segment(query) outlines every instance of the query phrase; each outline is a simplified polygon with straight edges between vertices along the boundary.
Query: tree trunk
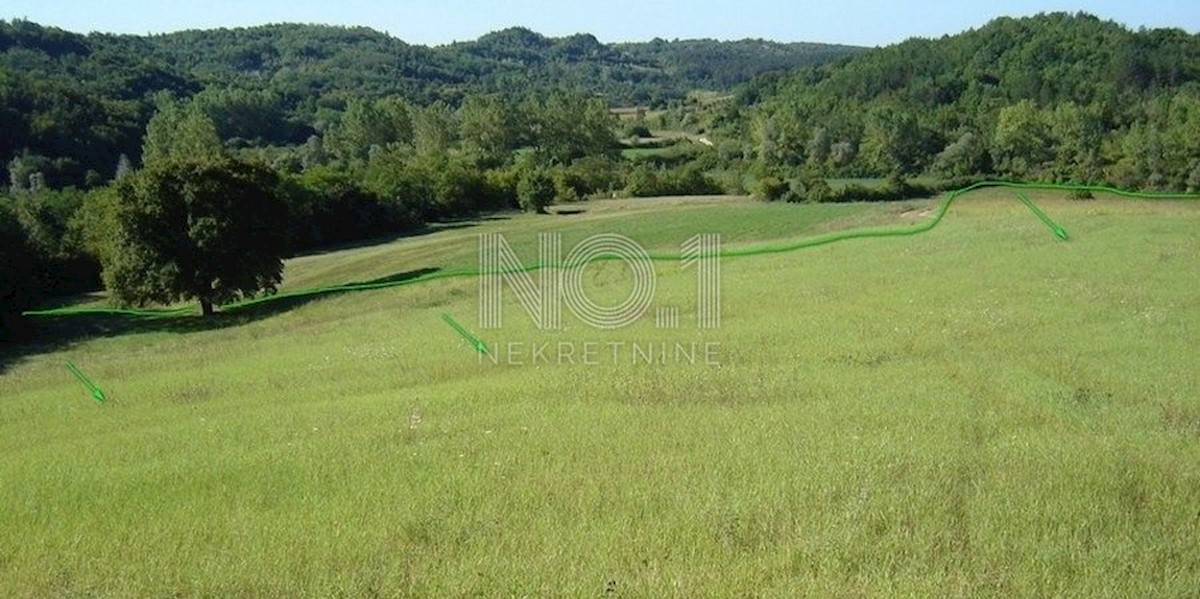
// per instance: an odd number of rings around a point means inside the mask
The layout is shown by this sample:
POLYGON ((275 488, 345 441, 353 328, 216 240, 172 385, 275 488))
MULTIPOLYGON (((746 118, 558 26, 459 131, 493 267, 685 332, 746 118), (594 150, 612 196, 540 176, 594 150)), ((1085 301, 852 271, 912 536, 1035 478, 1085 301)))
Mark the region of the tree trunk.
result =
POLYGON ((201 309, 201 315, 205 317, 213 316, 214 312, 214 308, 212 302, 208 299, 202 298, 200 299, 201 309))

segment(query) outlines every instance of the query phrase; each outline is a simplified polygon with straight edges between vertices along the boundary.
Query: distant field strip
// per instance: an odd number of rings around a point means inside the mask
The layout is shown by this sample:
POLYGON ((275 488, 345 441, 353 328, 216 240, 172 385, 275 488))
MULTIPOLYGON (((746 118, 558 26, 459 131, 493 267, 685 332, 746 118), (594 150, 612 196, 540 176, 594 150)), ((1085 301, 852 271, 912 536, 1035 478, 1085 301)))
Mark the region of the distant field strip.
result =
MULTIPOLYGON (((948 193, 931 219, 920 224, 906 227, 866 228, 830 233, 793 241, 722 250, 720 256, 725 259, 796 251, 853 239, 913 236, 931 231, 940 224, 956 200, 965 194, 980 189, 998 187, 1022 190, 1086 191, 1108 193, 1129 199, 1144 200, 1200 200, 1200 194, 1195 194, 1128 191, 1104 186, 984 181, 948 193)), ((219 307, 222 312, 232 312, 273 301, 330 294, 372 290, 415 285, 437 280, 480 276, 485 273, 477 268, 461 268, 434 272, 405 280, 355 284, 325 286, 286 292, 232 303, 219 307)), ((68 308, 27 311, 23 315, 33 317, 53 317, 99 315, 116 315, 151 318, 179 317, 191 314, 195 310, 191 305, 174 308, 140 309, 68 308)), ((653 261, 676 262, 685 260, 681 253, 653 253, 648 255, 653 261)), ((537 262, 526 266, 500 272, 531 272, 562 265, 537 262)), ((1046 222, 1047 216, 1025 197, 1017 196, 1040 219, 1046 222)), ((623 259, 614 255, 601 255, 589 260, 594 262, 623 259)), ((1051 227, 1057 236, 1065 240, 1065 231, 1051 227)))

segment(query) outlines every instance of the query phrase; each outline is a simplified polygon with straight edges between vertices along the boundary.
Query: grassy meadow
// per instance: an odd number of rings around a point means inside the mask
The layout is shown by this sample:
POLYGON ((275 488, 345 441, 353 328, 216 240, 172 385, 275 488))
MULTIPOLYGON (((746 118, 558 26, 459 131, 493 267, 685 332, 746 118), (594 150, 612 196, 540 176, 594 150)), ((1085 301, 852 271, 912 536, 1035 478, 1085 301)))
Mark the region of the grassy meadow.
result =
MULTIPOLYGON (((1200 583, 1200 202, 1072 200, 1054 191, 1028 194, 1072 234, 1062 243, 1006 190, 985 190, 960 198, 940 227, 917 237, 854 240, 797 252, 730 259, 722 262, 722 327, 714 331, 695 328, 695 272, 658 262, 656 304, 681 307, 680 329, 657 329, 652 314, 625 330, 595 331, 566 312, 564 331, 537 331, 509 292, 501 330, 479 329, 477 280, 457 279, 289 302, 214 319, 54 321, 45 345, 0 353, 0 597, 257 597, 604 596, 615 597, 980 596, 1189 597, 1200 583), (717 343, 719 363, 493 363, 479 356, 440 319, 448 313, 489 343, 717 343), (64 366, 76 362, 110 397, 98 406, 64 366)), ((653 250, 672 251, 696 233, 721 233, 728 248, 865 226, 917 224, 936 201, 810 206, 680 198, 590 202, 575 216, 500 215, 382 244, 298 257, 287 264, 284 290, 385 279, 476 264, 476 235, 503 231, 523 258, 535 260, 538 232, 562 231, 567 248, 594 233, 622 232, 653 250)), ((596 297, 620 301, 629 291, 630 272, 619 262, 589 265, 584 282, 596 297)))

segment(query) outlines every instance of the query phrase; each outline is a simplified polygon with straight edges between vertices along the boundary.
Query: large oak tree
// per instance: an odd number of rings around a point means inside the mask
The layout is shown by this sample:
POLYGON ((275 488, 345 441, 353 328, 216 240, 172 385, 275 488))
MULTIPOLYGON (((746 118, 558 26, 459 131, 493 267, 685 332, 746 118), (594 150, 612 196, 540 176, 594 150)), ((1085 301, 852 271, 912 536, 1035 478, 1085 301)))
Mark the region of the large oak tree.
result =
POLYGON ((101 256, 105 283, 116 300, 124 304, 141 305, 192 300, 200 301, 202 315, 211 315, 216 305, 266 292, 271 294, 282 281, 283 259, 287 246, 287 208, 277 195, 278 182, 275 173, 262 167, 223 158, 200 162, 170 161, 156 163, 116 183, 116 200, 112 216, 115 232, 101 256))

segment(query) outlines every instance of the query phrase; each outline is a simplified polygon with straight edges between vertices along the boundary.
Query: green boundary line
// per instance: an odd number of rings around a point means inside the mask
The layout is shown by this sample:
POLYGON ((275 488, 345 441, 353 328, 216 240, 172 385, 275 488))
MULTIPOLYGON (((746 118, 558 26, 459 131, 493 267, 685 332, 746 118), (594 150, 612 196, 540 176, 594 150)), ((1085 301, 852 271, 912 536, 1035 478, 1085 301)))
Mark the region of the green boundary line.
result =
MULTIPOLYGON (((721 251, 721 258, 731 258, 790 252, 852 239, 913 236, 930 231, 939 225, 955 201, 964 194, 980 189, 996 187, 1024 190, 1087 191, 1114 194, 1128 199, 1151 200, 1200 200, 1200 194, 1188 194, 1127 191, 1104 186, 984 181, 948 193, 933 217, 925 222, 914 226, 901 228, 869 228, 832 233, 775 245, 760 245, 721 251)), ((227 313, 279 300, 345 292, 373 290, 414 285, 442 279, 476 277, 485 274, 477 268, 440 271, 406 280, 380 283, 328 286, 288 292, 231 303, 220 307, 220 311, 227 313)), ((140 309, 67 308, 27 311, 22 314, 32 317, 83 316, 90 315, 115 315, 148 318, 170 318, 194 314, 194 307, 185 306, 180 308, 140 309)), ((1060 239, 1067 240, 1066 232, 1055 223, 1022 194, 1017 195, 1060 239)), ((522 268, 499 271, 493 274, 532 272, 545 268, 562 266, 537 263, 522 268)), ((682 261, 682 254, 650 254, 650 259, 656 261, 682 261)), ((594 261, 619 260, 620 256, 597 256, 594 261)))

